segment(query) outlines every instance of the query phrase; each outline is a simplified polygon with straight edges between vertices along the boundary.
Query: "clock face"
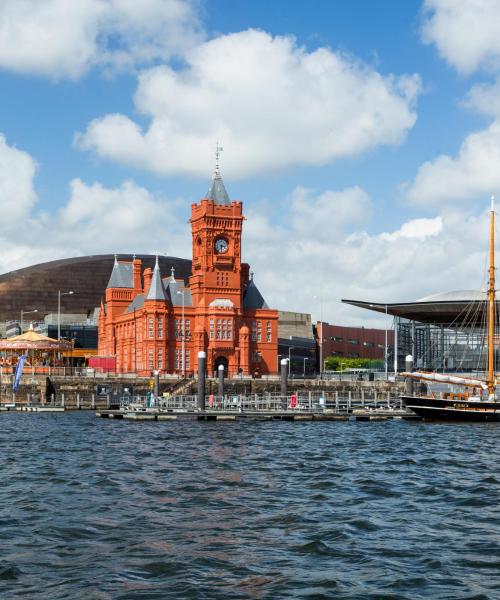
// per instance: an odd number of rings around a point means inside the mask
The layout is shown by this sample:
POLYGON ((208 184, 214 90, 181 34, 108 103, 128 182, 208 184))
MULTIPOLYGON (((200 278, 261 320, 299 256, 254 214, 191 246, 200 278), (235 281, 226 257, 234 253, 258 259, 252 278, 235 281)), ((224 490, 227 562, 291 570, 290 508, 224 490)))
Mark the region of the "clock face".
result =
POLYGON ((226 253, 228 250, 228 243, 224 238, 220 238, 215 241, 215 249, 217 253, 226 253))

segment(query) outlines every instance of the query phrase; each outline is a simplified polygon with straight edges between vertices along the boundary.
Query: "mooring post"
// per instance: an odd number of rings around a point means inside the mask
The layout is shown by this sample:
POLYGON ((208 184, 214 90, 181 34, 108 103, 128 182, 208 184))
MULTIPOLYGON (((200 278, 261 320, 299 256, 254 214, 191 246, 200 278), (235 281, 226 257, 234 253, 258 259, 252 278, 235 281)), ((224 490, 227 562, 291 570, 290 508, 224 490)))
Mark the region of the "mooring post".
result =
POLYGON ((365 402, 364 393, 364 389, 362 389, 361 392, 361 403, 364 408, 365 402))
POLYGON ((159 379, 160 375, 160 371, 155 369, 154 374, 154 404, 158 403, 159 393, 159 389, 160 383, 159 379))
POLYGON ((79 411, 81 407, 80 404, 80 395, 81 394, 77 393, 77 408, 79 411))
POLYGON ((377 408, 377 404, 378 396, 376 388, 374 391, 374 407, 377 408))
POLYGON ((95 396, 96 395, 92 394, 91 399, 91 408, 94 409, 95 409, 95 396))
MULTIPOLYGON (((405 383, 405 394, 408 396, 413 396, 414 392, 414 383, 413 378, 407 377, 405 383)), ((413 355, 407 355, 405 359, 405 369, 407 373, 411 373, 413 370, 413 355)))
POLYGON ((281 398, 281 407, 285 410, 287 405, 288 383, 287 379, 288 375, 288 359, 284 358, 280 362, 281 368, 281 388, 280 392, 281 398))
POLYGON ((203 351, 198 351, 198 381, 197 406, 198 410, 203 411, 205 410, 205 388, 206 366, 206 353, 203 351))
POLYGON ((337 391, 335 391, 335 409, 337 413, 339 410, 339 392, 337 391))
POLYGON ((61 405, 64 409, 65 405, 65 398, 64 393, 62 393, 61 398, 61 405))
POLYGON ((224 365, 220 364, 218 367, 218 394, 219 398, 223 399, 224 397, 224 365))

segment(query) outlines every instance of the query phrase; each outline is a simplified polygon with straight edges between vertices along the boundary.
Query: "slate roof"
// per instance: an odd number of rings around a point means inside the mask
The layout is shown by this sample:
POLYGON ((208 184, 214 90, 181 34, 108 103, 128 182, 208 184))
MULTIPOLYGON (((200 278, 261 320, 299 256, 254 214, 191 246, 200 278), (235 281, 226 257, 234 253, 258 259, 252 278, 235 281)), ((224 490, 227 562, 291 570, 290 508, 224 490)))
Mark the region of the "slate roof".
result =
POLYGON ((216 169, 214 173, 211 185, 207 194, 206 198, 212 200, 217 204, 226 205, 231 205, 231 202, 224 185, 222 178, 218 169, 216 169))
POLYGON ((143 307, 145 298, 144 299, 144 294, 138 294, 133 300, 126 310, 125 313, 130 313, 143 307))
POLYGON ((166 301, 165 291, 162 280, 157 257, 151 280, 150 286, 147 295, 146 300, 159 300, 166 301))
POLYGON ((243 300, 243 306, 245 310, 268 309, 269 307, 255 284, 252 277, 248 283, 245 289, 243 300))
POLYGON ((177 281, 172 274, 171 276, 163 280, 165 287, 166 295, 167 299, 171 304, 173 306, 182 306, 182 294, 177 293, 184 289, 184 307, 192 307, 192 299, 191 292, 189 288, 185 288, 183 281, 177 281))
POLYGON ((115 257, 113 268, 109 281, 106 288, 133 288, 133 278, 132 263, 124 263, 118 262, 117 258, 115 257))

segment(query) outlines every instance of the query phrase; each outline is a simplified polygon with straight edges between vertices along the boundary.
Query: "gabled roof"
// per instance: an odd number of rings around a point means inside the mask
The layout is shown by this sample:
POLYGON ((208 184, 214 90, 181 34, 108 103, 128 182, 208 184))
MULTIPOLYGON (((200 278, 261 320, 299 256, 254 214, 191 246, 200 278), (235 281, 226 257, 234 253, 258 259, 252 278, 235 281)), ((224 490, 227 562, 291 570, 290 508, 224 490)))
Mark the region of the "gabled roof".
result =
POLYGON ((208 192, 205 198, 212 200, 217 204, 226 205, 231 205, 231 202, 224 185, 222 178, 218 169, 214 171, 212 182, 208 192))
POLYGON ((115 255, 115 259, 112 272, 108 283, 106 288, 133 288, 133 278, 132 263, 126 263, 120 262, 119 263, 115 255))
POLYGON ((140 294, 136 296, 135 297, 131 303, 127 308, 125 312, 126 313, 130 313, 143 307, 145 298, 144 299, 144 294, 140 294))
POLYGON ((182 298, 183 294, 180 292, 184 291, 184 307, 192 307, 192 300, 191 291, 185 287, 183 281, 178 281, 175 279, 173 266, 172 268, 171 276, 163 280, 167 299, 171 304, 173 306, 182 306, 183 299, 182 298))
POLYGON ((269 308, 267 304, 254 282, 252 277, 246 286, 243 298, 243 306, 245 310, 265 309, 269 308))
POLYGON ((158 262, 158 257, 157 257, 151 280, 150 286, 147 295, 146 300, 159 300, 164 301, 166 300, 165 291, 164 289, 158 262))

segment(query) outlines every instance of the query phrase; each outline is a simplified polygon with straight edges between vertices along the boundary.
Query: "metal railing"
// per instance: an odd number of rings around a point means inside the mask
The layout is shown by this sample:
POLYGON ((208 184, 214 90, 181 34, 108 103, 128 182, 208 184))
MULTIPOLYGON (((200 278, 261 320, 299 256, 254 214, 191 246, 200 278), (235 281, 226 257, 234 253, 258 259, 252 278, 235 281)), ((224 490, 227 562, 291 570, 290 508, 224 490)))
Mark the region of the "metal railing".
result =
MULTIPOLYGON (((399 410, 403 408, 400 395, 395 393, 377 394, 376 390, 374 394, 363 394, 355 397, 350 393, 341 395, 337 392, 326 394, 317 393, 295 394, 284 396, 278 394, 248 395, 232 395, 218 396, 213 394, 205 396, 205 412, 211 412, 236 413, 240 412, 275 413, 291 412, 296 413, 309 413, 329 411, 341 414, 349 414, 358 409, 373 410, 399 410)), ((196 395, 179 395, 181 396, 158 397, 138 396, 122 398, 120 402, 120 409, 126 411, 139 411, 194 412, 198 411, 196 395)))

